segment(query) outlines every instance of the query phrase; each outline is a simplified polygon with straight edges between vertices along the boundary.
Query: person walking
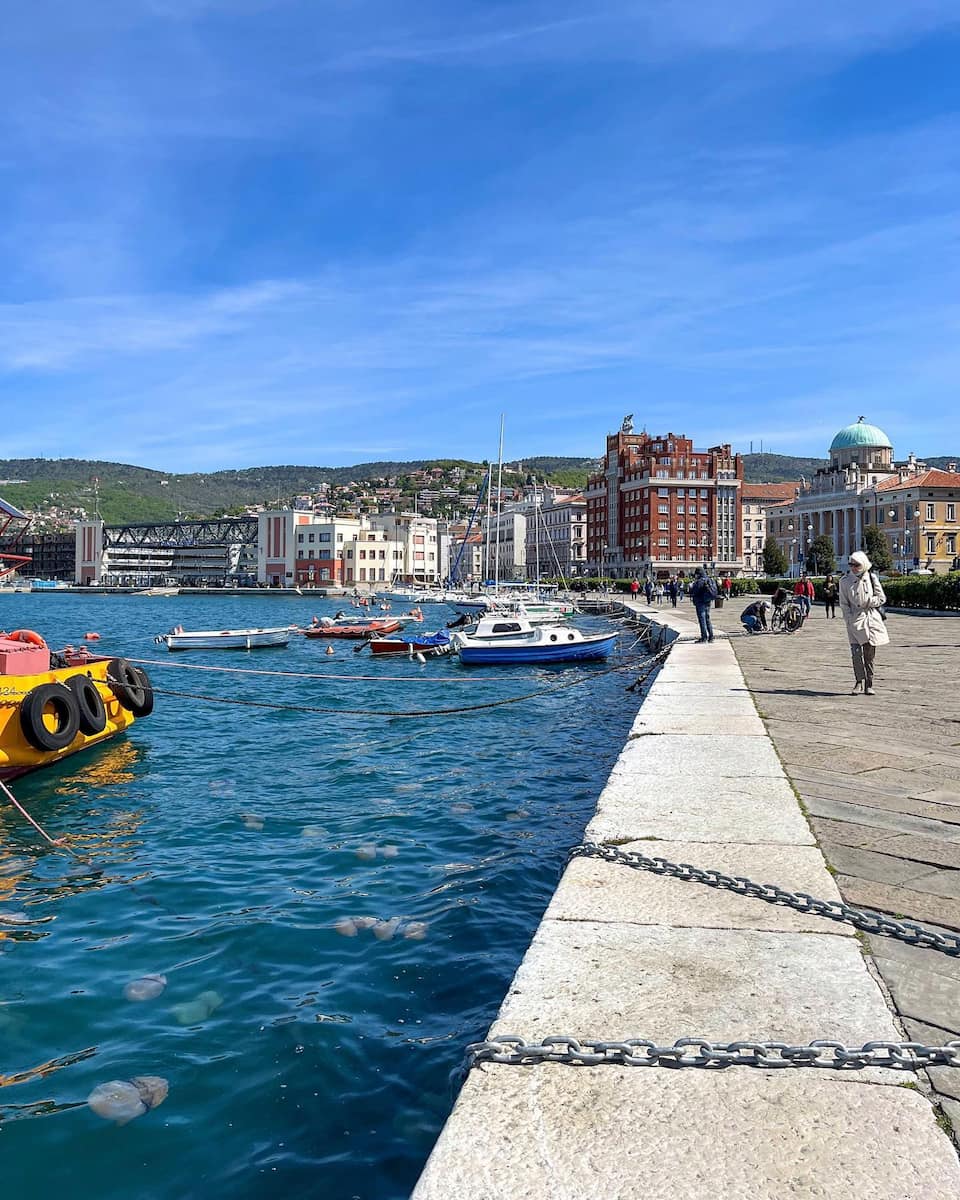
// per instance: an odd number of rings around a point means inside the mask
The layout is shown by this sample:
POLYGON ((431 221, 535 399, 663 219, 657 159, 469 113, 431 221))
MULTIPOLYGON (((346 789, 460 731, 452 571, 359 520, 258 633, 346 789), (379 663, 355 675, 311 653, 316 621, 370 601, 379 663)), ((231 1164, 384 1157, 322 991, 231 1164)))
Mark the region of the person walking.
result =
POLYGON ((718 594, 716 582, 712 578, 708 577, 702 567, 697 567, 695 573, 694 579, 690 589, 690 596, 696 611, 700 629, 699 643, 713 642, 714 634, 710 614, 711 607, 718 594))
POLYGON ((658 581, 654 590, 655 599, 657 604, 661 606, 664 596, 664 586, 662 582, 658 581))
POLYGON ((874 664, 876 647, 890 643, 882 607, 887 600, 878 577, 872 572, 872 563, 863 551, 855 551, 848 559, 849 569, 839 582, 839 598, 850 644, 855 680, 851 695, 862 690, 865 695, 874 695, 874 664))
POLYGON ((809 615, 810 609, 810 599, 808 593, 808 582, 806 574, 802 574, 795 584, 793 591, 794 596, 796 597, 801 608, 804 620, 809 615))
POLYGON ((646 601, 649 606, 652 603, 653 589, 653 584, 649 577, 645 581, 644 586, 644 590, 646 601))
POLYGON ((667 590, 671 600, 672 606, 676 609, 678 598, 678 586, 677 581, 672 575, 667 586, 667 590))
POLYGON ((726 576, 723 580, 722 584, 725 597, 728 598, 731 596, 732 585, 731 576, 726 576))
POLYGON ((826 618, 836 618, 836 606, 838 595, 838 584, 833 574, 828 574, 824 582, 823 591, 826 618))

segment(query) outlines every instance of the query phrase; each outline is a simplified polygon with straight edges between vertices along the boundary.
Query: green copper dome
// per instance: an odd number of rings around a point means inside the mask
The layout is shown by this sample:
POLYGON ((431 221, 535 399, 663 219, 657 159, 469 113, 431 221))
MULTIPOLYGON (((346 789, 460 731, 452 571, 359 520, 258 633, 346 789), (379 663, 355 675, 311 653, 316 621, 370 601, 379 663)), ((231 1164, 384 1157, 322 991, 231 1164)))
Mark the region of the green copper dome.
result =
POLYGON ((890 440, 882 430, 875 426, 867 423, 860 417, 857 423, 852 424, 840 430, 833 440, 830 447, 830 452, 846 449, 861 447, 879 447, 892 448, 890 440))

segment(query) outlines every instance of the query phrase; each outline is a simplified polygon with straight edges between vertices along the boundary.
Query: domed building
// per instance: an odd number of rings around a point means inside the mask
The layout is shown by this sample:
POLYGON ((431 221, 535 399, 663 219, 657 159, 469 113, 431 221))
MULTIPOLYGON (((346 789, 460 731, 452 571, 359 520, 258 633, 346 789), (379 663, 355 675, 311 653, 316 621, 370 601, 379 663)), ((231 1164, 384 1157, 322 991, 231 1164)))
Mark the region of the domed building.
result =
POLYGON ((862 415, 856 423, 846 426, 838 432, 831 443, 829 453, 833 471, 852 466, 863 466, 871 469, 888 471, 892 469, 893 448, 890 440, 882 430, 868 423, 862 415))
POLYGON ((892 444, 885 432, 862 417, 841 429, 831 441, 828 465, 819 469, 810 481, 802 480, 794 499, 767 508, 767 532, 776 538, 789 563, 791 576, 803 570, 819 571, 810 547, 819 536, 828 536, 832 542, 838 570, 845 571, 849 555, 864 546, 864 529, 874 525, 886 539, 892 564, 902 570, 920 567, 936 571, 950 571, 958 552, 957 512, 960 507, 960 476, 951 462, 946 471, 930 470, 911 453, 903 463, 895 462, 892 444))

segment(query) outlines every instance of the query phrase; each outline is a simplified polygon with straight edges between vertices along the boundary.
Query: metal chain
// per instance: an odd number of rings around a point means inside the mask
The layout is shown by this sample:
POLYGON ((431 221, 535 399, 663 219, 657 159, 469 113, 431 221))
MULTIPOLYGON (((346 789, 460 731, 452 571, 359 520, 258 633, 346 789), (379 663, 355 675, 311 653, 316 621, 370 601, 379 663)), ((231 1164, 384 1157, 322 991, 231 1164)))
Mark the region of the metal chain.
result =
MULTIPOLYGON (((856 1048, 828 1040, 816 1040, 802 1046, 773 1041, 744 1040, 718 1044, 698 1037, 680 1038, 670 1046, 639 1038, 611 1041, 580 1039, 567 1035, 546 1036, 541 1042, 529 1042, 516 1035, 502 1035, 466 1046, 467 1070, 483 1062, 520 1065, 554 1062, 585 1066, 604 1065, 720 1068, 734 1065, 768 1068, 803 1067, 858 1070, 873 1066, 914 1072, 930 1065, 960 1067, 960 1039, 936 1047, 917 1042, 869 1041, 856 1048)), ((960 955, 960 936, 932 931, 912 922, 902 922, 871 911, 854 908, 840 901, 827 901, 771 884, 758 884, 748 879, 600 844, 585 843, 571 849, 570 857, 592 857, 733 892, 834 920, 847 922, 858 928, 952 955, 960 955)))
POLYGON ((743 877, 734 877, 714 869, 706 869, 683 863, 675 863, 658 856, 648 856, 636 851, 625 851, 616 847, 593 843, 585 843, 572 848, 570 857, 591 857, 710 886, 792 908, 797 911, 848 923, 869 933, 890 937, 950 955, 960 956, 960 936, 937 932, 911 921, 900 921, 880 913, 853 907, 841 901, 829 901, 815 898, 804 892, 793 892, 773 884, 759 884, 743 877))
POLYGON ((875 1067, 914 1071, 933 1065, 960 1067, 960 1039, 941 1046, 929 1046, 915 1042, 869 1041, 858 1047, 847 1047, 835 1041, 815 1040, 802 1047, 780 1042, 737 1041, 726 1043, 716 1043, 693 1037, 679 1039, 671 1045, 661 1045, 646 1039, 633 1038, 620 1041, 605 1041, 580 1039, 566 1035, 549 1036, 537 1043, 512 1035, 503 1035, 467 1046, 467 1069, 486 1061, 514 1065, 530 1065, 546 1062, 591 1066, 600 1065, 686 1067, 726 1067, 735 1065, 768 1068, 806 1067, 853 1070, 875 1067))

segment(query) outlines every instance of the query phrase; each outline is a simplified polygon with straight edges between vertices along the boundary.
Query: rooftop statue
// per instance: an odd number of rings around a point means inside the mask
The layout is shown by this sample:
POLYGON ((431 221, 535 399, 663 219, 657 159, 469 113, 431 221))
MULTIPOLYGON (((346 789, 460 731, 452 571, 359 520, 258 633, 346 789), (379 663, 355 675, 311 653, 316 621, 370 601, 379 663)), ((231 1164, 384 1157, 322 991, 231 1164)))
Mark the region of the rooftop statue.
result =
POLYGON ((633 413, 626 415, 623 420, 621 428, 621 432, 626 434, 633 433, 633 413))

